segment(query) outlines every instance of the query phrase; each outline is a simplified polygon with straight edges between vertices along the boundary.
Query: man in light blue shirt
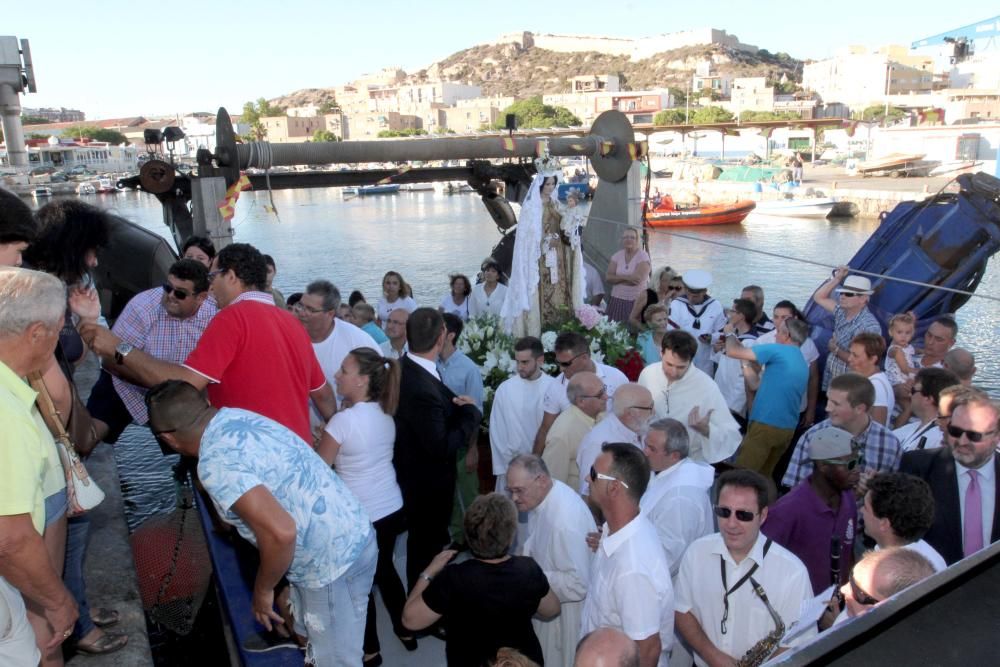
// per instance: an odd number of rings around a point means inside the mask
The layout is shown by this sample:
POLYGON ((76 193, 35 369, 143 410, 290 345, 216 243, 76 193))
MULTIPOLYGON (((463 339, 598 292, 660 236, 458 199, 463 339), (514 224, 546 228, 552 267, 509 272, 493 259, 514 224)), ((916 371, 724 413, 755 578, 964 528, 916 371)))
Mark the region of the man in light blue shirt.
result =
MULTIPOLYGON (((464 325, 460 317, 450 313, 443 313, 446 330, 445 340, 437 365, 437 369, 443 383, 458 396, 467 396, 473 399, 477 408, 483 413, 484 388, 480 368, 463 352, 457 346, 464 325)), ((479 459, 477 446, 478 429, 469 446, 459 450, 456 456, 457 473, 456 486, 456 494, 451 523, 449 528, 453 542, 463 543, 463 521, 464 511, 478 494, 479 481, 477 472, 479 459)))
POLYGON ((360 664, 368 595, 376 567, 377 549, 370 520, 361 505, 343 482, 296 433, 268 418, 238 408, 213 409, 193 386, 173 379, 153 388, 146 397, 152 432, 179 453, 198 458, 198 476, 221 518, 259 549, 260 560, 253 591, 253 610, 256 620, 269 630, 283 619, 274 609, 274 588, 285 574, 292 586, 291 605, 296 621, 296 631, 307 637, 306 663, 318 665, 360 664))

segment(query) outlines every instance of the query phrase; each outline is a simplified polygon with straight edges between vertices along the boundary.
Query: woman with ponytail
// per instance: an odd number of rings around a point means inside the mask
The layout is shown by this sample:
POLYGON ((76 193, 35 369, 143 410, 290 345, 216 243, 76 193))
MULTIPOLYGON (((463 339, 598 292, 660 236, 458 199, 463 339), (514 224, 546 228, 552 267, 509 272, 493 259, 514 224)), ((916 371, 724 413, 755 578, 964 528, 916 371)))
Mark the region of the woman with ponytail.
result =
MULTIPOLYGON (((409 651, 417 649, 417 640, 402 626, 401 617, 406 596, 403 585, 393 565, 393 553, 397 537, 406 530, 402 499, 392 462, 395 437, 395 426, 392 416, 397 408, 401 370, 398 363, 368 348, 356 348, 346 356, 335 376, 338 394, 343 397, 346 408, 335 414, 326 427, 318 448, 319 455, 331 465, 367 510, 375 528, 379 553, 374 582, 379 588, 397 636, 409 651)), ((370 594, 364 644, 364 665, 372 667, 382 663, 375 616, 374 596, 370 594)))

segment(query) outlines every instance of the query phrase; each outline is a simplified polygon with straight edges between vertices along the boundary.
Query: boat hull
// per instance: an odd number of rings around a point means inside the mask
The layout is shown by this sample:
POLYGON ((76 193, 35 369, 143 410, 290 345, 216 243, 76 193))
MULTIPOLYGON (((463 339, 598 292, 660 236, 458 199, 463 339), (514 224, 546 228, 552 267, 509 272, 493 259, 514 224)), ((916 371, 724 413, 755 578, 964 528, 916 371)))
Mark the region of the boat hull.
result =
POLYGON ((755 209, 755 214, 761 214, 771 216, 782 216, 804 218, 824 218, 831 214, 836 204, 834 198, 823 198, 819 199, 787 200, 778 200, 758 203, 755 209))
POLYGON ((755 201, 743 200, 730 205, 716 205, 680 210, 654 210, 647 213, 646 224, 651 227, 670 227, 740 224, 756 206, 755 201))

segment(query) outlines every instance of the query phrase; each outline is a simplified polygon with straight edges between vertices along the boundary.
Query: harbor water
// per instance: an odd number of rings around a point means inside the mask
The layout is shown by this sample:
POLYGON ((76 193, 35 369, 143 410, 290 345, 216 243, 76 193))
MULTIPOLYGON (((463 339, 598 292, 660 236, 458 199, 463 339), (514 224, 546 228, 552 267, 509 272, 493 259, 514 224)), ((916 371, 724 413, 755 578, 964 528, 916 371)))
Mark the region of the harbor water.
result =
MULTIPOLYGON (((448 288, 448 273, 461 272, 474 278, 480 264, 501 236, 476 194, 445 196, 426 191, 388 196, 343 199, 338 189, 278 190, 273 193, 277 214, 270 212, 267 192, 246 192, 239 200, 233 222, 235 239, 252 244, 275 258, 277 266, 276 286, 287 296, 318 277, 334 281, 345 298, 352 289, 360 289, 372 303, 379 297, 381 279, 386 270, 398 270, 412 286, 417 303, 436 307, 448 288)), ((827 268, 799 262, 795 258, 832 265, 847 262, 878 225, 878 219, 791 219, 751 215, 742 225, 675 230, 685 238, 656 229, 650 234, 649 247, 654 267, 668 264, 676 269, 707 268, 713 273, 712 295, 726 303, 739 295, 742 286, 753 283, 764 288, 768 310, 779 299, 789 299, 801 307, 830 272, 827 268), (741 249, 766 251, 780 256, 760 254, 741 249)), ((145 430, 132 426, 115 447, 129 522, 133 529, 147 517, 173 508, 173 483, 168 472, 173 457, 162 457, 145 430)), ((1000 355, 993 343, 1000 339, 1000 310, 995 302, 973 297, 958 313, 960 332, 958 344, 974 352, 979 370, 976 384, 1000 396, 1000 355)), ((158 201, 145 193, 128 192, 85 198, 170 239, 158 201)), ((1000 295, 1000 273, 995 258, 977 291, 981 294, 1000 295)))

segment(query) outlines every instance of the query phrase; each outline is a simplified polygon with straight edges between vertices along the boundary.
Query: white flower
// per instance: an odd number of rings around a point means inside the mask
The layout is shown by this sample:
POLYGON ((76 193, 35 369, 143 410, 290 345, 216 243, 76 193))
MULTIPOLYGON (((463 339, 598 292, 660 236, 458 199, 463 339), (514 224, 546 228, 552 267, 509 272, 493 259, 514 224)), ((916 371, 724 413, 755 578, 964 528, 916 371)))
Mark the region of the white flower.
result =
POLYGON ((599 363, 603 364, 605 358, 603 352, 598 349, 598 350, 591 353, 591 358, 595 363, 599 363))
POLYGON ((498 366, 498 358, 496 352, 491 350, 486 353, 485 361, 483 365, 484 370, 489 371, 498 366))
POLYGON ((550 352, 554 351, 555 342, 558 335, 555 331, 546 331, 540 336, 544 352, 550 352))

